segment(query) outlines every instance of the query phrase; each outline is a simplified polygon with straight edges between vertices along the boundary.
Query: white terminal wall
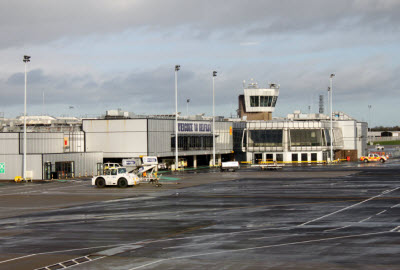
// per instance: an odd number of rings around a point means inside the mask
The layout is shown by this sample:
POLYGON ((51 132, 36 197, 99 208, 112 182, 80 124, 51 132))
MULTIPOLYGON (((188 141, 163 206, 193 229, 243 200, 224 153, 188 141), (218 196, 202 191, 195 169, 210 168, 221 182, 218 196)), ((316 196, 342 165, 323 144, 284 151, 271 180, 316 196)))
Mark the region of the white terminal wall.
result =
MULTIPOLYGON (((172 151, 171 142, 171 138, 174 138, 175 134, 175 120, 163 119, 148 119, 148 131, 149 155, 154 155, 160 157, 169 157, 175 155, 175 151, 172 151)), ((216 146, 216 154, 229 154, 233 149, 233 137, 230 132, 230 128, 233 126, 233 122, 215 122, 216 146)), ((213 153, 212 149, 208 150, 179 150, 179 156, 202 155, 209 155, 213 153)), ((189 132, 178 132, 178 136, 203 135, 212 135, 212 128, 211 131, 203 133, 189 132)), ((179 122, 186 123, 206 123, 212 125, 212 121, 195 121, 179 120, 179 122)))
MULTIPOLYGON (((54 153, 64 153, 64 133, 44 133, 42 132, 38 133, 29 132, 27 135, 27 153, 30 154, 54 153)), ((24 145, 23 141, 24 133, 20 133, 20 153, 22 154, 24 151, 23 147, 24 145)))
POLYGON ((103 163, 103 152, 87 152, 85 153, 74 153, 52 154, 43 154, 43 163, 47 162, 51 162, 53 165, 57 162, 74 162, 74 171, 75 177, 89 175, 97 175, 97 163, 103 163))
POLYGON ((86 139, 85 152, 103 152, 105 158, 120 157, 137 157, 141 155, 147 155, 147 119, 115 119, 111 120, 83 120, 83 130, 85 133, 86 139))
POLYGON ((0 133, 0 155, 3 154, 19 154, 19 133, 0 133))
MULTIPOLYGON (((5 174, 0 174, 0 180, 13 180, 17 176, 23 176, 23 171, 22 165, 23 155, 15 154, 11 154, 7 155, 3 154, 0 154, 0 163, 5 163, 5 174)), ((27 155, 27 164, 26 171, 32 171, 32 179, 37 180, 42 179, 42 155, 27 155)))

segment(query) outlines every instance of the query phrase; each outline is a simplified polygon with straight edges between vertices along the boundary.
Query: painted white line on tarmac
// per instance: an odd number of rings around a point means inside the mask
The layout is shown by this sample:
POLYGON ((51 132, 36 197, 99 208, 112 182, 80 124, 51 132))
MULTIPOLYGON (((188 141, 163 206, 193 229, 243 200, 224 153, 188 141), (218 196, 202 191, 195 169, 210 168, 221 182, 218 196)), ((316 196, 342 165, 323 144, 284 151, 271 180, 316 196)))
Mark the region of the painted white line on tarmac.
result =
POLYGON ((398 226, 393 229, 389 231, 391 232, 398 231, 400 228, 400 226, 398 226))
POLYGON ((399 204, 397 204, 391 207, 392 208, 394 208, 400 206, 400 202, 399 204))
POLYGON ((250 238, 248 239, 251 240, 255 240, 264 239, 275 238, 289 236, 294 236, 299 234, 287 234, 285 235, 269 236, 264 237, 250 238))
POLYGON ((367 218, 362 220, 357 223, 361 223, 368 220, 372 218, 373 217, 369 217, 367 218))
POLYGON ((22 256, 11 259, 0 261, 0 264, 8 262, 25 258, 40 255, 51 254, 65 252, 76 251, 92 249, 104 248, 129 245, 131 244, 114 244, 112 245, 108 245, 91 247, 83 248, 71 249, 54 251, 46 252, 39 253, 22 256))
POLYGON ((15 258, 2 261, 0 261, 0 264, 16 260, 24 258, 31 257, 39 254, 31 254, 29 255, 18 257, 15 258))
POLYGON ((219 244, 228 243, 237 242, 235 241, 221 241, 217 242, 211 242, 203 243, 188 245, 175 246, 163 248, 164 249, 174 249, 181 248, 194 247, 204 245, 208 245, 219 244))
POLYGON ((155 264, 160 262, 172 260, 186 259, 191 258, 212 255, 227 253, 241 252, 244 251, 269 248, 287 246, 301 244, 305 244, 309 243, 327 241, 341 239, 352 238, 366 236, 382 234, 389 233, 389 231, 381 231, 383 232, 379 232, 362 234, 351 235, 326 238, 319 239, 309 240, 294 242, 278 244, 247 248, 232 250, 228 250, 213 252, 198 254, 183 256, 174 257, 158 260, 144 265, 138 266, 134 268, 129 269, 129 270, 133 270, 143 268, 147 266, 155 264))
POLYGON ((362 204, 369 201, 382 196, 383 195, 387 194, 396 190, 400 188, 400 187, 398 187, 396 188, 391 190, 387 190, 383 192, 378 195, 372 197, 365 200, 349 206, 336 211, 331 213, 317 218, 306 222, 299 225, 297 226, 303 226, 308 224, 325 218, 330 216, 341 212, 354 207, 362 204))
POLYGON ((349 227, 353 226, 352 225, 349 225, 345 226, 337 228, 332 229, 324 230, 324 232, 329 232, 338 230, 343 229, 349 227))
POLYGON ((162 259, 160 260, 159 260, 146 264, 139 266, 129 269, 129 270, 133 270, 138 269, 151 265, 167 260, 169 259, 162 259))
POLYGON ((387 211, 388 210, 384 210, 380 212, 375 215, 380 215, 387 211))

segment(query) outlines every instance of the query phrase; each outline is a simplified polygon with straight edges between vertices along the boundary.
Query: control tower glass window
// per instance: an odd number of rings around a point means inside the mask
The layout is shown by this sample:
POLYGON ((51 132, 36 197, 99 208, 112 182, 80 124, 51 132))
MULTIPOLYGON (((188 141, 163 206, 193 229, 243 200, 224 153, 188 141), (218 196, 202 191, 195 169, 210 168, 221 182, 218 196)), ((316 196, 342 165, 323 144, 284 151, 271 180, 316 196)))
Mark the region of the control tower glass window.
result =
POLYGON ((260 96, 260 106, 263 107, 268 107, 268 103, 269 97, 267 96, 260 96))
POLYGON ((253 107, 275 107, 276 102, 277 100, 277 96, 250 96, 250 106, 253 107))
POLYGON ((250 106, 253 107, 259 107, 259 96, 250 96, 250 106))
POLYGON ((279 96, 273 96, 272 107, 275 107, 278 97, 279 96))

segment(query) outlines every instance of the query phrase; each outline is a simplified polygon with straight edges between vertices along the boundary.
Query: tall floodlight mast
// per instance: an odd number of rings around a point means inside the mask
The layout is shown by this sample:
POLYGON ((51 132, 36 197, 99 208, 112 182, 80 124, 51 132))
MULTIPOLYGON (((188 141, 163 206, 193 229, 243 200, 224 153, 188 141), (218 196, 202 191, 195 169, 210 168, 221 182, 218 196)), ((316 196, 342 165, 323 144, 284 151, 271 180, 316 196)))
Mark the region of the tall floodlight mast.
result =
POLYGON ((24 55, 23 61, 25 64, 25 82, 24 101, 24 132, 23 151, 24 149, 23 156, 23 179, 26 180, 26 156, 27 140, 26 135, 27 137, 26 130, 26 126, 27 106, 27 63, 30 62, 30 56, 24 55))
POLYGON ((213 71, 213 104, 213 166, 215 167, 216 164, 215 159, 215 82, 215 78, 217 75, 217 71, 213 71))
POLYGON ((177 94, 178 96, 177 80, 178 72, 180 69, 180 65, 175 65, 175 170, 178 170, 179 166, 177 165, 179 164, 178 159, 178 101, 177 94))

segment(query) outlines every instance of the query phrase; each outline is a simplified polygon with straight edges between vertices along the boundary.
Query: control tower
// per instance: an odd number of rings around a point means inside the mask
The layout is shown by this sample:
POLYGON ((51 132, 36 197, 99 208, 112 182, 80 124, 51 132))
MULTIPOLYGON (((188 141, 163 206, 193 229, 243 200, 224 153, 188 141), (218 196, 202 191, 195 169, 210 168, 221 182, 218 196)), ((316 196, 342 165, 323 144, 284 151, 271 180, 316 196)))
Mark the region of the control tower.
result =
POLYGON ((268 88, 259 88, 257 83, 251 82, 244 90, 244 95, 239 95, 239 106, 238 115, 241 119, 252 120, 272 120, 272 112, 274 112, 275 106, 278 98, 280 85, 273 83, 269 84, 268 88))

